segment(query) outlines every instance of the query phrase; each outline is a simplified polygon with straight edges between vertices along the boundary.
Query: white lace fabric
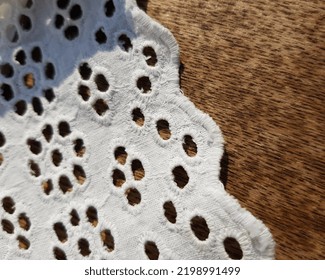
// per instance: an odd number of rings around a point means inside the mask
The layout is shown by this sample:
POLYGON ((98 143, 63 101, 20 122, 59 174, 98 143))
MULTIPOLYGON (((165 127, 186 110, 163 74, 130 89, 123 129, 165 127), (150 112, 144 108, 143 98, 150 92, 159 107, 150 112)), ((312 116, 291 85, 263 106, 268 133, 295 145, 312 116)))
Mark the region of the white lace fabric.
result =
POLYGON ((235 240, 241 249, 243 259, 266 259, 274 257, 274 243, 270 233, 263 223, 242 208, 234 198, 227 193, 219 179, 220 161, 223 151, 223 138, 219 128, 210 117, 197 109, 182 93, 179 87, 179 52, 177 43, 169 31, 151 19, 131 0, 111 0, 87 1, 61 0, 55 1, 17 0, 13 1, 0 1, 0 218, 0 259, 228 259, 232 257, 226 247, 226 240, 235 240))

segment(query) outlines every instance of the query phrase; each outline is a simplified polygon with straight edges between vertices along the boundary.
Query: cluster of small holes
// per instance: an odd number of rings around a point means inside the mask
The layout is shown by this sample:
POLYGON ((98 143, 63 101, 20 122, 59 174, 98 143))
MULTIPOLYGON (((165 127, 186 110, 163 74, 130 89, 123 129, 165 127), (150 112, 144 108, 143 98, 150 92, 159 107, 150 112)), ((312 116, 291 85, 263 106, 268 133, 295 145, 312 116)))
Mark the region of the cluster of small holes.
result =
MULTIPOLYGON (((102 242, 103 247, 106 251, 111 252, 115 249, 114 237, 109 229, 102 229, 98 237, 102 242)), ((68 232, 65 225, 61 222, 57 222, 53 224, 53 229, 60 243, 64 243, 69 242, 68 232)), ((97 209, 93 206, 89 206, 85 211, 87 222, 94 228, 98 227, 99 221, 97 209)), ((92 253, 89 242, 86 238, 82 237, 77 240, 77 247, 80 255, 84 257, 88 256, 92 253)), ((70 218, 69 221, 72 226, 72 232, 76 226, 77 227, 81 226, 81 220, 79 215, 76 209, 72 209, 69 214, 70 218)), ((57 246, 53 248, 53 254, 55 258, 60 260, 67 259, 65 252, 57 246)))
MULTIPOLYGON (((43 84, 39 81, 37 81, 35 73, 33 71, 29 71, 22 74, 22 83, 28 91, 34 89, 37 84, 43 84)), ((41 48, 38 46, 34 46, 31 50, 29 56, 32 63, 39 64, 43 62, 43 56, 41 48)), ((37 96, 34 96, 31 101, 32 108, 36 115, 41 116, 44 112, 44 102, 42 102, 41 98, 37 96)), ((56 72, 54 64, 50 62, 45 62, 43 67, 44 75, 47 80, 52 80, 55 78, 56 72)), ((11 84, 5 83, 1 85, 1 93, 3 97, 6 101, 10 101, 14 97, 14 93, 11 84)), ((23 99, 16 101, 13 107, 16 114, 20 116, 24 116, 27 111, 27 102, 23 99)), ((26 52, 22 48, 15 53, 14 58, 18 65, 25 65, 27 58, 26 52)), ((14 68, 8 63, 4 63, 6 64, 1 65, 1 74, 7 78, 14 76, 14 68)), ((54 100, 55 96, 54 92, 52 88, 44 88, 43 91, 43 95, 49 104, 54 100)))
MULTIPOLYGON (((40 155, 43 151, 42 138, 47 142, 44 142, 46 147, 52 140, 54 136, 55 132, 51 124, 46 124, 41 130, 43 138, 41 137, 38 139, 32 138, 28 138, 26 142, 30 152, 35 156, 40 155)), ((82 165, 78 164, 72 164, 72 170, 71 174, 79 185, 83 185, 86 181, 87 177, 82 165)), ((64 174, 59 176, 58 181, 58 186, 62 193, 65 194, 71 192, 73 189, 73 183, 70 177, 64 174)), ((60 167, 62 163, 65 158, 60 148, 56 148, 52 149, 49 149, 51 161, 54 167, 60 167)), ((79 138, 75 138, 71 143, 73 151, 76 157, 83 157, 86 151, 83 139, 79 138)), ((69 136, 72 132, 69 123, 65 121, 60 121, 57 126, 57 133, 59 137, 65 138, 69 136)), ((30 173, 33 177, 39 177, 41 174, 41 169, 36 159, 30 159, 28 162, 30 173)), ((49 178, 43 180, 41 184, 43 192, 47 195, 51 193, 54 188, 53 180, 49 178)))
MULTIPOLYGON (((1 221, 1 226, 3 231, 11 235, 15 233, 15 225, 20 228, 24 231, 29 231, 31 227, 31 223, 29 217, 25 214, 27 213, 19 213, 16 222, 11 221, 8 219, 3 218, 1 221)), ((16 210, 15 204, 14 200, 11 197, 7 196, 1 200, 3 210, 10 215, 14 214, 16 210)), ((30 247, 30 241, 24 236, 20 234, 16 238, 16 239, 18 243, 18 247, 22 250, 28 250, 30 247)))
POLYGON ((70 1, 64 0, 58 0, 56 4, 57 4, 57 7, 61 10, 60 12, 55 14, 53 22, 56 29, 61 29, 65 26, 66 27, 62 30, 64 35, 67 40, 71 41, 75 39, 79 36, 79 29, 75 23, 73 22, 81 19, 83 15, 83 11, 81 6, 78 4, 73 4, 69 9, 70 3, 70 1), (68 10, 68 19, 66 20, 64 16, 60 13, 62 13, 65 11, 63 10, 68 10), (66 23, 67 20, 67 25, 66 23))
MULTIPOLYGON (((152 91, 152 82, 149 76, 144 75, 137 78, 136 85, 139 90, 142 94, 150 94, 152 91)), ((153 67, 157 65, 158 61, 157 55, 153 47, 149 46, 145 46, 142 51, 142 53, 148 66, 153 67)))
MULTIPOLYGON (((141 181, 145 176, 145 171, 141 161, 138 159, 133 159, 131 162, 131 169, 133 176, 134 181, 141 181)), ((125 195, 129 205, 134 206, 141 202, 141 194, 136 187, 130 187, 125 191, 125 195)), ((126 177, 123 171, 122 172, 119 168, 115 168, 112 172, 112 182, 115 187, 120 188, 126 183, 126 177)), ((121 165, 125 165, 128 158, 128 154, 124 146, 118 146, 114 151, 114 156, 117 163, 121 165)))
MULTIPOLYGON (((25 14, 20 14, 17 19, 17 22, 20 28, 19 29, 23 32, 27 32, 31 30, 32 28, 32 21, 30 17, 26 14, 24 13, 25 14)), ((8 41, 14 43, 18 42, 19 38, 19 34, 16 25, 12 24, 10 24, 6 27, 5 31, 5 35, 8 41)), ((29 0, 25 3, 21 3, 23 8, 31 8, 33 4, 33 0, 29 0)))
MULTIPOLYGON (((101 93, 106 93, 109 89, 110 85, 105 76, 101 73, 96 73, 98 74, 94 75, 93 80, 96 86, 98 91, 101 93)), ((99 117, 100 116, 105 116, 107 112, 109 109, 109 107, 107 103, 103 98, 99 97, 92 102, 92 107, 99 117)), ((78 71, 82 79, 82 80, 86 81, 90 79, 92 75, 93 72, 88 63, 84 62, 79 65, 78 71)), ((86 85, 81 83, 78 87, 78 94, 81 98, 83 101, 88 102, 92 95, 90 88, 86 85)))
MULTIPOLYGON (((98 44, 105 44, 107 41, 107 36, 105 32, 104 27, 101 27, 97 29, 95 33, 95 39, 98 44)), ((115 6, 113 0, 108 0, 104 5, 104 12, 106 16, 110 18, 111 17, 114 15, 115 11, 115 6)))

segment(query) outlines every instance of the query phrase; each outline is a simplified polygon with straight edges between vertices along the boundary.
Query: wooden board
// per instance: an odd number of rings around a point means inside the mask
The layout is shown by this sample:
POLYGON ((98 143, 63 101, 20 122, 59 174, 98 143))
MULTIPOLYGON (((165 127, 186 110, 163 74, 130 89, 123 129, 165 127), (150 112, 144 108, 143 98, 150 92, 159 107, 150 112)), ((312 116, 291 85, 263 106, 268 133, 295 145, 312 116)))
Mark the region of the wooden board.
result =
POLYGON ((263 221, 270 229, 277 243, 276 252, 276 259, 325 259, 325 203, 324 184, 325 164, 324 160, 325 110, 325 2, 313 0, 291 0, 277 1, 259 0, 253 1, 219 0, 175 0, 171 1, 151 0, 147 1, 139 0, 139 4, 145 9, 149 15, 171 30, 180 45, 181 61, 184 65, 181 82, 182 90, 195 104, 199 109, 209 114, 222 129, 226 143, 226 155, 222 163, 223 167, 222 179, 225 183, 227 190, 239 200, 241 204, 263 221))

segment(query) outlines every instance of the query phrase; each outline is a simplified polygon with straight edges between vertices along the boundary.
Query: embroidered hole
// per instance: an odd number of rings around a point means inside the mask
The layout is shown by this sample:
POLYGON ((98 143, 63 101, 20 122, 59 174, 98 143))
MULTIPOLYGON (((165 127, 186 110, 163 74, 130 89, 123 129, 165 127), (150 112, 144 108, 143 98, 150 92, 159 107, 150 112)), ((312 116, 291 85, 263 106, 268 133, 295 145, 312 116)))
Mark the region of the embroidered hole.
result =
POLYGON ((173 201, 166 201, 163 206, 164 210, 164 214, 167 219, 170 223, 176 223, 177 213, 173 203, 171 202, 173 201))
POLYGON ((5 211, 10 214, 13 214, 15 210, 15 204, 14 200, 10 197, 4 197, 2 200, 2 206, 5 211))
POLYGON ((55 96, 54 92, 52 88, 51 88, 44 90, 43 93, 45 97, 49 103, 53 101, 55 97, 55 96))
POLYGON ((86 179, 86 175, 84 169, 83 170, 82 166, 78 165, 74 165, 73 169, 73 173, 79 184, 83 185, 86 179))
POLYGON ((142 164, 140 160, 137 159, 132 161, 131 167, 134 179, 137 180, 141 180, 143 179, 145 175, 145 171, 142 164))
POLYGON ((74 141, 74 150, 76 154, 78 157, 82 157, 85 154, 86 148, 84 145, 84 144, 83 140, 79 138, 74 141))
POLYGON ((25 50, 20 50, 16 53, 15 58, 15 60, 21 65, 25 65, 26 61, 26 55, 24 51, 25 50))
POLYGON ((24 75, 23 80, 24 85, 29 89, 33 88, 35 85, 35 79, 33 73, 26 73, 28 74, 24 75))
POLYGON ((174 181, 177 185, 178 187, 182 189, 188 184, 189 180, 188 174, 182 166, 178 166, 174 168, 172 172, 174 177, 174 181))
POLYGON ((21 228, 27 231, 30 229, 31 225, 30 219, 29 219, 25 213, 21 213, 21 215, 20 213, 18 217, 18 221, 20 228, 21 228))
POLYGON ((60 222, 58 222, 53 225, 53 228, 56 234, 58 239, 61 243, 65 243, 68 239, 68 237, 67 232, 65 226, 60 222))
POLYGON ((4 218, 1 222, 2 227, 3 231, 7 232, 9 234, 13 234, 14 232, 14 226, 9 220, 5 219, 4 218))
POLYGON ((6 29, 5 35, 8 40, 9 41, 13 43, 16 43, 19 39, 18 31, 17 30, 16 26, 12 25, 8 25, 6 29))
POLYGON ((112 235, 110 230, 106 229, 102 231, 101 232, 100 234, 103 245, 108 252, 112 252, 113 251, 115 246, 114 241, 114 239, 112 235))
POLYGON ((26 15, 21 15, 19 18, 19 23, 23 30, 28 31, 32 28, 32 22, 30 18, 26 15))
POLYGON ((169 124, 168 121, 162 119, 157 121, 156 126, 158 133, 163 140, 167 140, 170 139, 171 135, 171 132, 169 128, 169 124))
POLYGON ((83 13, 81 6, 77 4, 76 4, 72 6, 69 13, 71 19, 73 20, 77 20, 81 18, 83 13))
POLYGON ((158 260, 159 258, 159 254, 160 254, 157 246, 155 242, 151 241, 146 241, 144 245, 144 249, 146 254, 150 260, 158 260))
POLYGON ((77 26, 73 25, 66 27, 64 31, 64 34, 67 40, 73 40, 79 36, 79 30, 77 26))
POLYGON ((127 157, 128 155, 125 149, 125 147, 117 147, 115 150, 114 154, 115 158, 120 164, 124 165, 126 162, 127 157))
POLYGON ((103 74, 98 74, 96 75, 94 80, 97 86, 98 90, 103 92, 107 91, 109 87, 109 83, 108 82, 103 74))
POLYGON ((78 214, 76 210, 74 208, 70 213, 70 223, 74 226, 78 226, 80 221, 79 215, 78 214))
POLYGON ((197 152, 197 146, 193 139, 190 135, 185 135, 183 141, 183 148, 186 153, 189 157, 192 157, 196 156, 197 152))
POLYGON ((89 256, 91 253, 91 251, 89 247, 89 243, 85 238, 81 238, 80 240, 79 238, 78 245, 79 251, 81 255, 85 257, 85 256, 89 256))
POLYGON ((73 188, 73 187, 68 177, 64 175, 62 175, 61 177, 60 175, 59 182, 59 186, 61 190, 64 194, 67 192, 71 192, 73 188))
POLYGON ((19 248, 23 250, 28 250, 30 246, 30 243, 28 239, 23 236, 19 235, 17 238, 19 248))
POLYGON ((55 69, 54 65, 50 62, 48 62, 45 67, 45 75, 47 79, 49 79, 53 80, 55 75, 55 69))
POLYGON ((107 37, 104 31, 104 28, 102 27, 98 29, 95 34, 95 39, 99 44, 103 44, 107 42, 107 37))
POLYGON ((99 116, 103 116, 109 108, 106 102, 102 99, 98 99, 93 105, 93 107, 96 112, 99 116))
POLYGON ((62 15, 58 14, 55 15, 54 24, 57 29, 60 29, 64 24, 64 17, 62 15))
POLYGON ((51 179, 49 179, 47 180, 42 183, 42 187, 45 194, 48 195, 50 194, 53 189, 53 184, 51 179))
POLYGON ((68 6, 70 2, 70 0, 58 0, 57 3, 58 8, 62 9, 66 9, 68 6))
POLYGON ((142 77, 140 77, 137 81, 137 86, 140 91, 145 94, 151 91, 151 82, 149 78, 150 77, 144 76, 142 77))
POLYGON ((205 219, 203 217, 199 216, 196 216, 191 219, 191 228, 193 232, 198 239, 202 241, 206 240, 209 236, 210 231, 207 224, 205 219))
POLYGON ((3 147, 5 145, 6 141, 4 134, 0 131, 0 147, 3 147))
POLYGON ((37 97, 34 97, 32 100, 32 106, 35 113, 40 116, 40 114, 41 116, 44 110, 43 107, 41 100, 37 97))
POLYGON ((26 113, 27 109, 27 105, 25 101, 23 100, 19 100, 21 101, 17 101, 15 105, 15 113, 21 116, 22 116, 26 113))
POLYGON ((53 251, 54 257, 58 260, 65 260, 67 259, 66 255, 64 251, 57 247, 54 247, 53 251))
POLYGON ((92 71, 88 63, 85 62, 79 65, 79 71, 80 75, 83 80, 89 80, 90 77, 92 73, 92 71))
POLYGON ((2 75, 7 78, 11 78, 14 74, 14 70, 12 66, 8 63, 6 63, 0 66, 1 72, 2 75))
POLYGON ((31 152, 36 155, 40 154, 42 150, 42 147, 41 142, 37 141, 38 140, 32 139, 31 138, 27 140, 27 145, 28 145, 31 152))
POLYGON ((88 101, 90 97, 91 93, 89 87, 88 87, 84 85, 80 85, 78 89, 78 93, 84 101, 88 101))
POLYGON ((29 163, 30 170, 30 174, 35 177, 39 177, 41 174, 41 172, 38 164, 32 160, 30 160, 29 163))
POLYGON ((104 7, 105 15, 108 17, 112 17, 115 11, 115 6, 113 0, 110 0, 106 2, 104 7))
POLYGON ((26 3, 24 3, 24 7, 29 9, 30 8, 33 6, 33 1, 32 0, 23 1, 26 3))
POLYGON ((53 134, 53 129, 51 125, 47 124, 42 131, 42 133, 47 142, 50 142, 52 138, 53 134))
POLYGON ((112 176, 113 182, 113 184, 117 187, 121 187, 126 181, 125 174, 120 170, 119 169, 115 169, 113 172, 112 176))
POLYGON ((243 253, 241 247, 239 243, 236 239, 231 237, 228 237, 224 239, 223 243, 225 250, 230 258, 233 259, 238 260, 242 259, 243 255, 243 253))
POLYGON ((58 128, 59 134, 63 137, 65 137, 71 133, 70 127, 68 123, 65 121, 63 121, 59 123, 58 128))
POLYGON ((146 63, 150 66, 155 66, 157 62, 157 56, 155 50, 151 47, 150 46, 146 46, 143 50, 143 54, 146 58, 146 63))
POLYGON ((9 84, 3 83, 1 87, 0 88, 1 89, 3 98, 7 101, 10 101, 14 96, 14 94, 12 88, 9 84))
POLYGON ((36 46, 38 47, 34 47, 31 52, 31 56, 34 62, 38 62, 37 63, 42 61, 42 53, 40 47, 36 46))
POLYGON ((88 207, 88 208, 86 212, 86 215, 88 219, 88 222, 92 224, 92 226, 96 227, 98 224, 98 216, 96 208, 92 206, 88 207))
POLYGON ((129 204, 133 206, 137 205, 138 204, 141 202, 141 195, 139 191, 135 188, 131 188, 126 190, 125 194, 129 204))
POLYGON ((139 126, 140 126, 140 127, 144 125, 145 118, 140 108, 135 108, 132 112, 132 118, 135 123, 139 126))
POLYGON ((61 153, 57 148, 56 150, 52 151, 52 161, 54 165, 58 167, 61 164, 63 157, 61 153))
POLYGON ((118 43, 122 49, 123 50, 126 52, 127 52, 133 47, 130 39, 126 34, 121 34, 123 35, 120 35, 118 39, 118 43))

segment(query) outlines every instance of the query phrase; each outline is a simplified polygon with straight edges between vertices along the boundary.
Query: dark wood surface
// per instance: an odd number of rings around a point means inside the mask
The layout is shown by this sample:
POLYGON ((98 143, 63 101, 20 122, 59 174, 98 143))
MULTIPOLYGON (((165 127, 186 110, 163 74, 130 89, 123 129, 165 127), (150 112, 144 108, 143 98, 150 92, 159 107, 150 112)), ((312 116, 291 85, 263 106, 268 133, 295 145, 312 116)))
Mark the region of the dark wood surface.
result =
POLYGON ((325 177, 324 146, 325 122, 325 2, 313 0, 288 0, 280 1, 258 0, 254 1, 218 0, 182 0, 166 1, 156 0, 142 1, 138 3, 145 9, 149 15, 171 30, 180 45, 182 68, 181 85, 184 92, 195 104, 199 109, 209 114, 222 129, 226 143, 226 153, 222 163, 223 167, 222 178, 228 191, 232 194, 250 211, 270 228, 276 242, 276 259, 325 259, 325 177))

